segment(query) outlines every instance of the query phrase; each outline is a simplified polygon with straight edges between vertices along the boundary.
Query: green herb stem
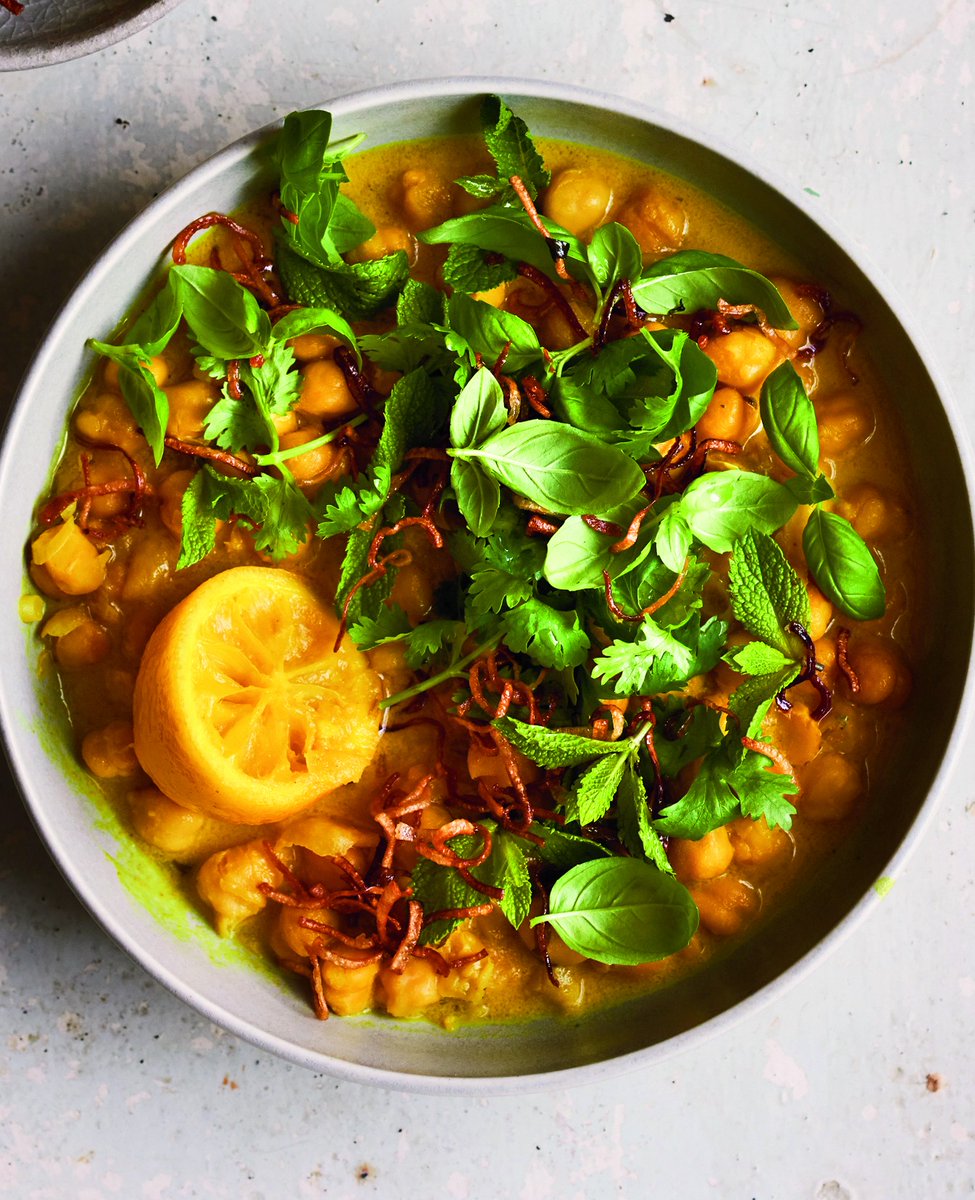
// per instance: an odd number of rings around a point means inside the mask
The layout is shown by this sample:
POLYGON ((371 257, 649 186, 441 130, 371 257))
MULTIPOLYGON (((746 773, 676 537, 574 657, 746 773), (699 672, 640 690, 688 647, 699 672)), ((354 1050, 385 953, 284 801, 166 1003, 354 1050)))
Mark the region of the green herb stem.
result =
POLYGON ((484 654, 496 648, 501 640, 500 632, 496 637, 480 645, 461 659, 456 661, 439 673, 420 683, 384 699, 380 703, 380 708, 387 709, 423 693, 452 678, 464 678, 463 668, 468 666, 484 654))
POLYGON ((294 446, 285 450, 278 450, 265 454, 258 454, 254 456, 257 463, 262 466, 279 466, 288 460, 305 454, 331 442, 344 430, 348 428, 354 428, 364 423, 367 419, 367 415, 363 413, 349 421, 343 422, 341 426, 309 442, 294 446))

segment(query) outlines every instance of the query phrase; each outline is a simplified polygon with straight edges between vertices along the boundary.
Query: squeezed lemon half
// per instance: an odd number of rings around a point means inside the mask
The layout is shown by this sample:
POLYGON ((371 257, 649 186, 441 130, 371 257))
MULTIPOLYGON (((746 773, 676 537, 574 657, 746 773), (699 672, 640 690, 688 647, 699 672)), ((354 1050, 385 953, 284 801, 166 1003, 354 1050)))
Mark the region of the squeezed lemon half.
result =
POLYGON ((376 751, 380 733, 379 680, 347 637, 337 651, 333 650, 339 621, 307 580, 281 569, 244 566, 226 570, 200 585, 164 618, 148 642, 137 678, 134 700, 135 750, 141 765, 163 793, 183 806, 233 823, 262 824, 282 820, 304 809, 342 785, 358 780, 376 751))

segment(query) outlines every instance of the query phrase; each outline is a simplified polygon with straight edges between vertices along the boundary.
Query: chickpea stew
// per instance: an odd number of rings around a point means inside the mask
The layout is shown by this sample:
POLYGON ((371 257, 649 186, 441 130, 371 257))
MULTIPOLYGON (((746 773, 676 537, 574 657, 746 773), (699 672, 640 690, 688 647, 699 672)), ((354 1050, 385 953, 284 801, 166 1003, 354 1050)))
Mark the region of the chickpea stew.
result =
POLYGON ((303 978, 319 1017, 374 1011, 449 1024, 603 1005, 686 974, 749 929, 859 820, 910 696, 923 597, 904 446, 857 339, 858 320, 766 239, 687 185, 595 148, 536 141, 499 98, 485 98, 483 140, 450 139, 357 152, 357 142, 331 143, 328 113, 293 113, 279 138, 280 190, 241 213, 204 215, 175 239, 172 267, 117 344, 93 342, 103 360, 71 415, 67 443, 29 548, 29 573, 45 601, 40 623, 87 769, 103 784, 147 854, 167 862, 224 935, 242 937, 303 978))

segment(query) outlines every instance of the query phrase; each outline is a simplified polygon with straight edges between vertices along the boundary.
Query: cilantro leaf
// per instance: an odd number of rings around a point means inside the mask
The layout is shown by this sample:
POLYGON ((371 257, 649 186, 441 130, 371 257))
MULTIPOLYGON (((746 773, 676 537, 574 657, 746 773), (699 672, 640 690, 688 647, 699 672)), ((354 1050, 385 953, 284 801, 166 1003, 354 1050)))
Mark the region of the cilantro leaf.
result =
POLYGON ((604 649, 594 662, 592 674, 596 680, 607 682, 619 676, 615 686, 617 695, 652 694, 669 691, 697 675, 710 671, 717 664, 727 631, 726 623, 712 617, 702 626, 697 616, 675 631, 664 630, 650 618, 645 619, 637 638, 631 642, 616 640, 604 649))
POLYGON ((729 697, 729 709, 738 722, 737 729, 741 737, 759 737, 764 719, 775 696, 791 683, 799 673, 799 664, 791 663, 784 667, 747 678, 729 697))
POLYGON ((763 816, 771 827, 780 826, 784 829, 789 829, 796 810, 789 797, 797 795, 798 787, 793 777, 773 770, 769 759, 753 751, 748 751, 734 773, 732 784, 739 797, 741 810, 744 815, 756 821, 763 816))
POLYGON ((469 607, 476 616, 483 616, 489 613, 500 613, 504 607, 512 608, 533 597, 533 587, 530 580, 514 574, 489 562, 485 562, 472 570, 468 596, 469 607))
POLYGON ((536 598, 532 598, 503 613, 500 622, 507 646, 517 653, 525 653, 541 666, 556 669, 580 666, 587 660, 590 641, 589 636, 582 627, 577 611, 560 611, 536 598))

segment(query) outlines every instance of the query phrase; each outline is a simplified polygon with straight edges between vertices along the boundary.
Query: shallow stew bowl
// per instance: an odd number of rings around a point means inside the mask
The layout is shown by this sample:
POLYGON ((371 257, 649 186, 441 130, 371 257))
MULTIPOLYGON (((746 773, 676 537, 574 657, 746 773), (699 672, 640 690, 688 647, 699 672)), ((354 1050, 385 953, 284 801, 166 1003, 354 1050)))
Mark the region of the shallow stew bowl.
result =
MULTIPOLYGON (((918 833, 943 769, 967 676, 972 614, 972 536, 966 479, 943 402, 901 319, 844 246, 806 214, 801 198, 789 199, 737 163, 667 123, 623 102, 572 89, 470 79, 378 90, 332 103, 337 137, 364 130, 368 145, 477 130, 480 94, 499 91, 537 134, 594 144, 655 164, 709 192, 774 236, 863 317, 865 333, 917 454, 920 488, 916 502, 921 524, 940 532, 929 550, 932 637, 918 667, 912 731, 889 766, 887 791, 875 794, 859 830, 749 938, 675 986, 585 1018, 451 1031, 377 1018, 316 1020, 302 991, 214 935, 204 919, 129 840, 72 757, 70 733, 54 697, 39 683, 37 639, 17 619, 23 580, 10 563, 2 575, 4 664, 0 701, 9 754, 34 818, 60 868, 98 921, 154 976, 216 1023, 295 1062, 354 1080, 442 1092, 511 1089, 586 1078, 655 1061, 692 1041, 718 1033, 799 976, 871 907, 874 882, 896 868, 918 833)), ((138 298, 175 234, 195 217, 210 210, 230 211, 271 180, 266 130, 237 143, 157 199, 118 239, 82 282, 44 344, 12 415, 0 468, 0 497, 10 554, 29 537, 33 508, 60 442, 66 411, 91 364, 84 339, 108 334, 138 298)))

